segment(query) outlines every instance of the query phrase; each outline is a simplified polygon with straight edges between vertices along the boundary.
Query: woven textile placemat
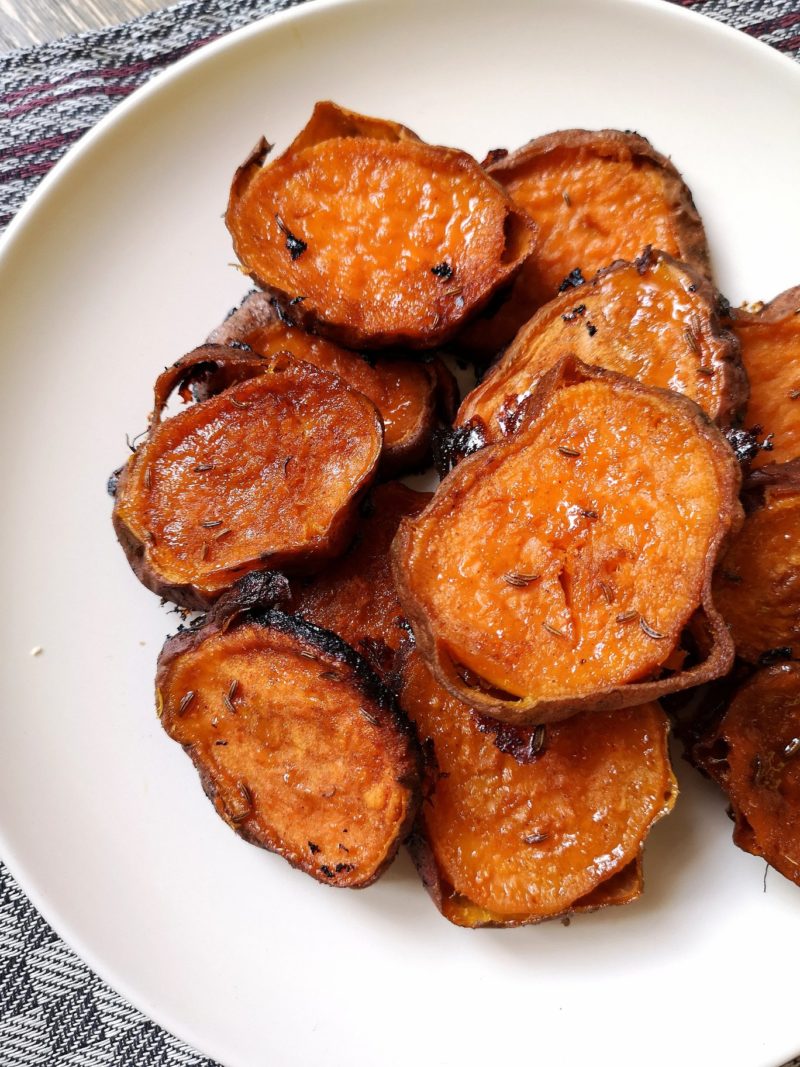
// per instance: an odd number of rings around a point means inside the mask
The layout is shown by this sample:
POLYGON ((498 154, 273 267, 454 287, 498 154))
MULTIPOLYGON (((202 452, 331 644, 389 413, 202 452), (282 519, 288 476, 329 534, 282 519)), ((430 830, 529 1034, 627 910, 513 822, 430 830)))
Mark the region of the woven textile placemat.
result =
MULTIPOLYGON (((123 98, 160 71, 202 45, 261 16, 288 8, 304 0, 191 0, 118 27, 0 56, 0 230, 5 227, 42 177, 78 139, 123 98)), ((0 1067, 214 1067, 209 1061, 154 1024, 103 983, 59 938, 33 907, 6 868, 0 864, 0 1067)), ((749 33, 800 60, 800 0, 672 0, 749 33)), ((800 1067, 799 1057, 785 1067, 800 1067)))

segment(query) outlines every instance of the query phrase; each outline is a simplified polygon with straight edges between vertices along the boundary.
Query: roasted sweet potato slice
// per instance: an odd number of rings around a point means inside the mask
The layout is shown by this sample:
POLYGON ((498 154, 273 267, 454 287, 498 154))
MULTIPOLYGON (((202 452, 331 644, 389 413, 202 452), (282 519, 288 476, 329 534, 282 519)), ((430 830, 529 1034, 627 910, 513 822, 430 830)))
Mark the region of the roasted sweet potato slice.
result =
POLYGON ((771 435, 772 450, 762 452, 752 460, 751 467, 757 467, 769 463, 783 463, 800 457, 800 285, 783 293, 756 313, 734 312, 734 329, 741 343, 742 356, 750 382, 750 400, 748 408, 748 424, 760 426, 764 433, 771 435))
POLYGON ((206 346, 163 374, 156 388, 156 409, 148 436, 130 459, 118 482, 113 517, 115 529, 135 573, 148 588, 187 608, 205 608, 246 572, 278 567, 307 572, 344 551, 354 530, 360 496, 374 476, 382 448, 382 427, 374 404, 333 375, 283 353, 267 359, 221 346, 206 346), (201 372, 222 391, 160 422, 160 406, 172 387, 201 372))
POLYGON ((222 344, 245 344, 262 355, 271 356, 283 351, 323 369, 339 375, 344 381, 368 397, 378 409, 384 423, 384 449, 381 466, 384 473, 395 474, 417 468, 429 458, 432 436, 440 417, 447 422, 452 421, 457 387, 451 373, 437 357, 428 363, 401 359, 368 360, 362 356, 302 330, 264 293, 254 291, 209 337, 210 342, 222 344))
POLYGON ((277 853, 324 884, 357 888, 372 883, 392 860, 413 819, 419 796, 419 765, 416 744, 392 700, 360 658, 335 635, 273 609, 249 611, 238 618, 216 614, 202 630, 186 631, 168 640, 159 659, 156 685, 159 714, 167 734, 182 745, 198 769, 204 789, 221 817, 247 841, 277 853))
POLYGON ((800 885, 800 663, 783 663, 759 670, 736 692, 720 723, 716 736, 706 748, 707 759, 703 767, 723 786, 730 799, 735 822, 734 842, 745 851, 761 857, 786 877, 800 885))
POLYGON ((518 926, 577 911, 633 900, 641 891, 640 851, 651 825, 671 808, 677 791, 667 752, 667 718, 656 703, 615 713, 585 714, 535 731, 541 733, 537 758, 524 766, 497 749, 489 736, 477 728, 472 710, 440 687, 416 653, 405 667, 400 703, 416 725, 421 744, 430 754, 433 767, 432 781, 408 844, 426 887, 445 917, 461 926, 518 926))
POLYGON ((715 603, 730 628, 738 656, 754 664, 777 649, 785 650, 785 655, 800 657, 800 459, 788 463, 759 468, 746 480, 744 495, 750 510, 740 531, 732 541, 715 574, 713 592, 715 603))
POLYGON ((511 280, 533 247, 533 225, 494 181, 464 152, 425 144, 403 126, 355 114, 330 103, 318 103, 308 125, 282 156, 267 164, 268 145, 263 139, 236 174, 232 185, 226 219, 239 261, 260 287, 268 291, 296 322, 352 349, 394 347, 433 348, 446 340, 502 286, 511 280))
POLYGON ((505 303, 493 308, 494 314, 478 318, 459 339, 459 345, 479 356, 493 355, 510 340, 533 313, 557 294, 619 259, 634 260, 648 244, 675 256, 706 277, 710 276, 709 257, 704 230, 690 192, 674 165, 641 136, 614 130, 566 130, 537 138, 510 155, 501 152, 488 162, 487 172, 507 188, 513 200, 538 224, 535 254, 527 260, 505 303))
POLYGON ((393 684, 399 665, 399 658, 412 644, 393 583, 390 559, 391 544, 402 517, 418 515, 430 500, 431 494, 416 492, 397 481, 377 486, 366 501, 368 514, 361 522, 353 543, 346 554, 329 565, 321 574, 292 582, 292 595, 285 609, 338 634, 361 654, 385 683, 393 684))
POLYGON ((467 458, 443 481, 429 506, 417 519, 403 521, 393 546, 394 573, 400 599, 421 652, 442 684, 469 705, 512 724, 533 724, 563 719, 581 710, 600 710, 636 705, 726 673, 733 659, 733 643, 710 597, 712 569, 726 537, 740 523, 739 466, 722 435, 690 400, 568 358, 554 367, 533 394, 526 424, 514 435, 467 458), (682 634, 691 619, 704 627, 708 653, 688 669, 683 666, 682 634))
POLYGON ((480 423, 487 441, 496 441, 516 427, 518 411, 544 373, 569 351, 585 362, 622 373, 648 384, 682 393, 698 403, 713 420, 723 425, 740 422, 747 399, 747 382, 734 335, 722 327, 717 313, 718 293, 698 273, 660 251, 649 250, 633 263, 620 261, 600 271, 591 283, 569 290, 542 307, 519 332, 498 363, 463 403, 456 422, 460 425, 480 423))

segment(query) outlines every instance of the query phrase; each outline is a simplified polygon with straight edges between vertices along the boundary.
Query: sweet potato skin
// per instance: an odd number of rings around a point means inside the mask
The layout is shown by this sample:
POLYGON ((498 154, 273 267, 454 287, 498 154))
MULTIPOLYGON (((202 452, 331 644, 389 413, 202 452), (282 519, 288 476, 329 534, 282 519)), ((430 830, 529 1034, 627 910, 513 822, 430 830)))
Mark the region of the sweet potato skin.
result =
MULTIPOLYGON (((416 520, 403 520, 393 546, 393 568, 400 599, 422 655, 441 684, 461 700, 480 711, 514 726, 558 721, 584 710, 604 710, 634 706, 723 675, 733 662, 733 642, 711 596, 712 569, 728 537, 742 522, 739 502, 740 470, 726 441, 695 404, 684 397, 651 388, 567 357, 546 376, 531 398, 524 430, 506 441, 488 447, 465 459, 443 482, 429 506, 416 520), (578 595, 570 577, 548 573, 545 557, 505 568, 510 553, 517 560, 528 551, 515 542, 516 533, 535 548, 541 535, 531 524, 531 513, 520 526, 509 510, 502 528, 481 528, 473 544, 492 544, 492 551, 471 559, 456 557, 457 523, 476 520, 484 495, 489 502, 496 474, 539 440, 547 445, 553 432, 549 419, 560 390, 595 382, 604 383, 613 395, 644 398, 680 428, 681 443, 696 435, 704 501, 714 488, 718 510, 708 514, 702 553, 691 573, 693 593, 674 620, 675 632, 657 634, 651 645, 630 628, 631 619, 651 639, 652 621, 649 626, 637 611, 620 613, 608 640, 623 649, 633 640, 646 649, 647 669, 626 667, 625 680, 580 682, 587 669, 575 661, 573 678, 560 694, 554 685, 548 693, 540 682, 538 692, 509 692, 512 669, 491 658, 495 647, 474 620, 498 603, 511 614, 492 616, 487 634, 502 628, 505 638, 495 653, 532 656, 538 643, 547 642, 549 663, 572 654, 563 633, 549 623, 549 597, 562 598, 567 606, 578 595), (685 669, 671 658, 679 648, 681 630, 690 620, 702 629, 708 650, 698 663, 685 669), (450 563, 476 583, 468 627, 456 613, 455 588, 446 583, 450 563), (648 681, 648 673, 659 670, 659 662, 674 672, 648 681), (445 588, 451 601, 446 615, 440 610, 445 588), (496 676, 476 665, 476 655, 496 676), (426 577, 435 572, 439 575, 433 586, 426 577), (540 611, 548 624, 536 622, 540 611), (541 563, 546 572, 533 573, 541 563)), ((583 530, 578 515, 586 518, 588 545, 593 545, 601 529, 597 515, 578 493, 575 509, 576 530, 583 530)), ((615 614, 600 581, 593 611, 615 614)), ((567 463, 576 463, 581 452, 554 446, 567 463)), ((540 503, 542 517, 558 514, 560 505, 540 503)), ((597 541, 597 567, 610 550, 597 541)), ((562 474, 552 474, 553 492, 560 491, 562 474)), ((681 588, 688 580, 685 559, 681 565, 681 588)), ((528 507, 519 488, 518 508, 528 507)), ((540 459, 526 459, 526 471, 540 459)))
POLYGON ((268 292, 299 325, 352 349, 433 348, 445 342, 504 285, 514 276, 533 248, 533 223, 467 153, 424 144, 405 127, 349 112, 329 102, 317 105, 311 121, 280 158, 266 165, 267 143, 262 141, 234 176, 226 218, 238 258, 258 286, 268 292), (321 198, 343 213, 354 211, 357 225, 348 219, 345 234, 337 233, 343 221, 328 214, 320 220, 313 210, 321 198), (458 219, 469 220, 469 240, 458 239, 458 219), (381 261, 375 255, 375 232, 381 232, 381 261), (391 205, 380 210, 373 205, 376 196, 391 205), (346 188, 337 177, 339 170, 349 176, 346 188), (406 264, 402 273, 393 268, 401 259, 406 264))
POLYGON ((564 915, 632 901, 641 893, 641 845, 652 824, 671 809, 677 792, 666 747, 667 719, 656 704, 598 718, 583 715, 547 728, 536 760, 524 766, 500 752, 477 726, 470 709, 441 688, 415 653, 404 668, 400 701, 416 726, 430 763, 426 796, 407 844, 425 886, 442 914, 457 926, 524 926, 564 915))
POLYGON ((451 422, 458 403, 458 387, 452 374, 437 356, 426 362, 398 358, 370 359, 300 330, 284 312, 278 310, 273 300, 264 293, 257 291, 248 295, 239 308, 208 336, 209 343, 244 345, 267 357, 283 350, 320 368, 337 374, 352 387, 363 393, 374 403, 380 414, 384 425, 384 450, 381 460, 381 472, 386 477, 418 469, 429 459, 432 437, 440 419, 451 422))
POLYGON ((634 260, 648 244, 662 249, 710 279, 710 259, 703 226, 689 190, 675 166, 639 134, 610 130, 591 131, 574 129, 551 133, 533 140, 516 151, 488 161, 487 170, 533 218, 538 228, 536 249, 516 279, 507 300, 490 316, 477 318, 458 339, 459 347, 483 359, 500 351, 538 308, 556 296, 563 279, 589 277, 617 259, 634 260), (620 212, 624 213, 626 228, 620 230, 620 212))
POLYGON ((130 458, 117 483, 113 516, 115 532, 134 572, 149 590, 188 609, 206 609, 245 572, 280 567, 307 573, 344 550, 354 532, 360 497, 374 478, 382 447, 382 425, 373 403, 334 376, 283 354, 267 359, 221 346, 205 346, 183 358, 159 378, 149 436, 130 458), (202 370, 201 389, 214 394, 162 423, 160 413, 168 394, 177 386, 183 388, 202 370), (298 481, 306 508, 318 505, 310 519, 283 508, 280 521, 266 526, 268 502, 277 507, 280 494, 298 497, 291 487, 298 481), (251 515, 254 495, 264 496, 264 508, 259 509, 260 535, 251 515), (313 417, 316 438, 298 437, 297 427, 313 417), (239 547, 234 516, 242 516, 247 539, 239 547), (325 476, 328 451, 340 481, 325 476), (249 444, 245 451, 235 445, 243 428, 249 444), (315 486, 324 486, 327 496, 311 501, 315 486), (162 525, 169 524, 169 534, 162 537, 162 525))
POLYGON ((771 448, 755 456, 750 463, 752 468, 775 463, 784 463, 800 457, 800 285, 787 290, 756 312, 732 311, 733 328, 740 341, 744 364, 751 382, 751 391, 747 423, 760 427, 764 433, 770 435, 771 448))
POLYGON ((621 260, 600 270, 591 281, 568 290, 546 304, 522 327, 504 354, 462 404, 455 423, 460 427, 480 424, 486 441, 493 442, 517 429, 519 408, 545 372, 569 351, 586 363, 625 374, 648 385, 671 389, 691 397, 718 425, 740 424, 747 401, 748 387, 736 337, 721 324, 719 294, 702 275, 659 250, 648 249, 633 263, 621 260))
POLYGON ((197 768, 204 790, 220 816, 244 840, 278 854, 325 885, 360 889, 374 882, 389 865, 410 828, 419 803, 420 755, 414 737, 392 698, 361 659, 335 635, 273 609, 247 609, 237 617, 228 594, 225 611, 213 613, 203 628, 185 631, 168 640, 159 658, 156 682, 157 709, 166 732, 183 747, 197 768), (257 691, 261 676, 276 685, 269 665, 275 660, 274 676, 296 671, 297 706, 284 702, 271 708, 269 689, 257 691), (202 686, 220 681, 219 709, 202 686), (243 671, 246 681, 228 684, 227 673, 243 671), (308 708, 325 714, 303 712, 303 691, 310 693, 308 708), (248 674, 247 659, 258 663, 248 674), (222 661, 215 674, 215 657, 222 661))

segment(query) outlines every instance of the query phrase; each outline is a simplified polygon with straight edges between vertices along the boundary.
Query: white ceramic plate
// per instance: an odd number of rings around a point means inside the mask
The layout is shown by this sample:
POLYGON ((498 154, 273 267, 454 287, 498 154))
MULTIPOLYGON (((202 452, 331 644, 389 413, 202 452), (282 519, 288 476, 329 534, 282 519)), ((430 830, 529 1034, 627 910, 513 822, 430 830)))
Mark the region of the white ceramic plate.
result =
POLYGON ((721 287, 732 300, 767 298, 799 280, 800 68, 750 39, 659 0, 318 0, 202 50, 120 107, 54 171, 8 233, 0 261, 0 316, 3 346, 0 427, 4 487, 0 547, 3 564, 1 802, 3 855, 45 916, 108 981, 163 1025, 228 1065, 391 1067, 416 1063, 470 1067, 489 1063, 774 1066, 800 1049, 795 950, 800 940, 800 891, 772 871, 762 889, 764 864, 734 849, 720 794, 681 766, 683 792, 674 814, 656 827, 647 851, 645 899, 630 908, 525 930, 466 932, 439 918, 405 857, 365 894, 329 891, 231 834, 202 796, 189 760, 161 732, 153 710, 152 683, 156 651, 175 622, 133 578, 112 535, 104 478, 126 455, 124 432, 142 429, 154 373, 200 341, 244 289, 221 217, 233 168, 261 133, 282 145, 302 125, 318 97, 407 123, 427 139, 482 152, 556 128, 612 126, 642 130, 683 169, 705 219, 721 287))

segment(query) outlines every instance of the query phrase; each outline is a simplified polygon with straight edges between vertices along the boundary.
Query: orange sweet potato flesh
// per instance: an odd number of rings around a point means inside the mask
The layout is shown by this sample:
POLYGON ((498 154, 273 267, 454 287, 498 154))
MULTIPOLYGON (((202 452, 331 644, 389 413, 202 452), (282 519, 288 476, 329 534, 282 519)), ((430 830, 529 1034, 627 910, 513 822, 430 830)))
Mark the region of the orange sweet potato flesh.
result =
POLYGON ((157 704, 163 727, 190 754, 218 814, 245 840, 275 852, 326 885, 358 888, 372 883, 392 860, 413 819, 419 797, 419 763, 417 747, 393 703, 358 657, 333 635, 273 610, 240 619, 226 629, 219 621, 168 640, 160 657, 157 676, 157 704))
POLYGON ((741 522, 740 469, 725 439, 690 400, 566 358, 546 376, 533 396, 528 422, 515 435, 470 456, 445 478, 427 509, 416 519, 403 521, 393 546, 394 573, 400 599, 422 654, 442 684, 474 708, 514 725, 561 720, 579 711, 631 706, 727 673, 733 658, 733 644, 711 598, 712 569, 728 534, 741 522), (706 655, 688 669, 683 668, 682 633, 690 620, 703 627, 708 646, 706 655))
POLYGON ((337 375, 372 401, 380 413, 384 427, 384 451, 380 465, 384 474, 397 474, 417 468, 429 458, 432 436, 440 416, 448 422, 453 419, 452 400, 458 391, 451 373, 438 358, 428 363, 399 359, 372 361, 295 326, 285 312, 279 312, 271 298, 258 291, 248 296, 239 308, 209 336, 209 341, 221 344, 245 344, 262 355, 269 356, 285 350, 296 357, 337 375))
POLYGON ((750 381, 750 400, 748 408, 748 424, 760 426, 771 438, 772 450, 761 452, 751 463, 752 468, 769 463, 783 463, 800 457, 800 285, 783 293, 756 313, 735 311, 733 323, 735 332, 740 340, 743 361, 750 381))
POLYGON ((541 306, 553 298, 567 277, 589 277, 618 259, 634 260, 648 244, 676 257, 706 277, 710 276, 709 257, 704 230, 689 190, 674 165, 641 136, 614 130, 566 130, 537 138, 510 155, 502 155, 487 166, 487 172, 506 187, 512 198, 537 224, 537 247, 517 278, 508 300, 489 317, 477 319, 459 340, 459 345, 482 357, 494 354, 511 340, 520 327, 541 306))
POLYGON ((374 404, 335 376, 282 353, 268 360, 219 346, 206 346, 163 375, 156 387, 157 403, 149 435, 130 459, 118 482, 113 517, 116 533, 138 578, 150 589, 187 608, 205 608, 247 571, 277 568, 306 573, 345 550, 354 530, 360 496, 374 477, 382 448, 382 426, 374 404), (160 422, 159 406, 184 367, 212 367, 211 375, 230 386, 160 422))
POLYGON ((786 656, 800 657, 800 459, 788 463, 760 467, 745 482, 745 495, 752 508, 738 534, 734 537, 715 574, 713 590, 714 601, 730 629, 738 657, 756 664, 761 657, 776 650, 783 650, 786 656))
POLYGON ((782 663, 759 671, 738 690, 720 723, 713 751, 724 754, 724 759, 716 758, 707 768, 729 794, 735 822, 734 841, 743 850, 763 858, 783 875, 800 886, 800 664, 782 663))
POLYGON ((431 494, 417 492, 398 482, 391 482, 375 487, 368 500, 368 514, 361 522, 355 538, 347 553, 318 575, 292 582, 292 593, 285 609, 336 633, 364 657, 383 681, 392 684, 404 653, 411 643, 392 578, 390 548, 402 518, 419 514, 430 500, 431 494))
POLYGON ((400 695, 403 708, 415 723, 421 743, 431 755, 434 767, 432 787, 421 807, 409 845, 426 887, 445 917, 460 926, 516 926, 635 899, 641 891, 640 849, 652 824, 671 809, 677 792, 667 750, 667 718, 656 702, 617 713, 584 714, 546 728, 536 761, 523 765, 499 751, 488 736, 477 728, 472 711, 439 685, 416 654, 406 665, 400 695))
POLYGON ((464 152, 425 144, 403 126, 355 114, 330 103, 318 103, 307 127, 279 159, 266 163, 269 147, 263 140, 233 179, 226 220, 242 268, 300 324, 352 349, 394 347, 431 348, 447 340, 503 286, 511 280, 533 247, 533 225, 494 181, 464 152))
POLYGON ((713 420, 722 425, 740 422, 747 400, 747 381, 739 355, 739 346, 733 334, 722 327, 717 311, 719 295, 701 275, 660 251, 649 250, 633 263, 622 261, 600 271, 591 283, 572 288, 541 308, 524 327, 478 387, 466 397, 458 413, 457 425, 480 423, 486 441, 496 441, 515 428, 519 409, 543 375, 568 351, 587 363, 628 375, 648 385, 674 390, 693 399, 713 420))

